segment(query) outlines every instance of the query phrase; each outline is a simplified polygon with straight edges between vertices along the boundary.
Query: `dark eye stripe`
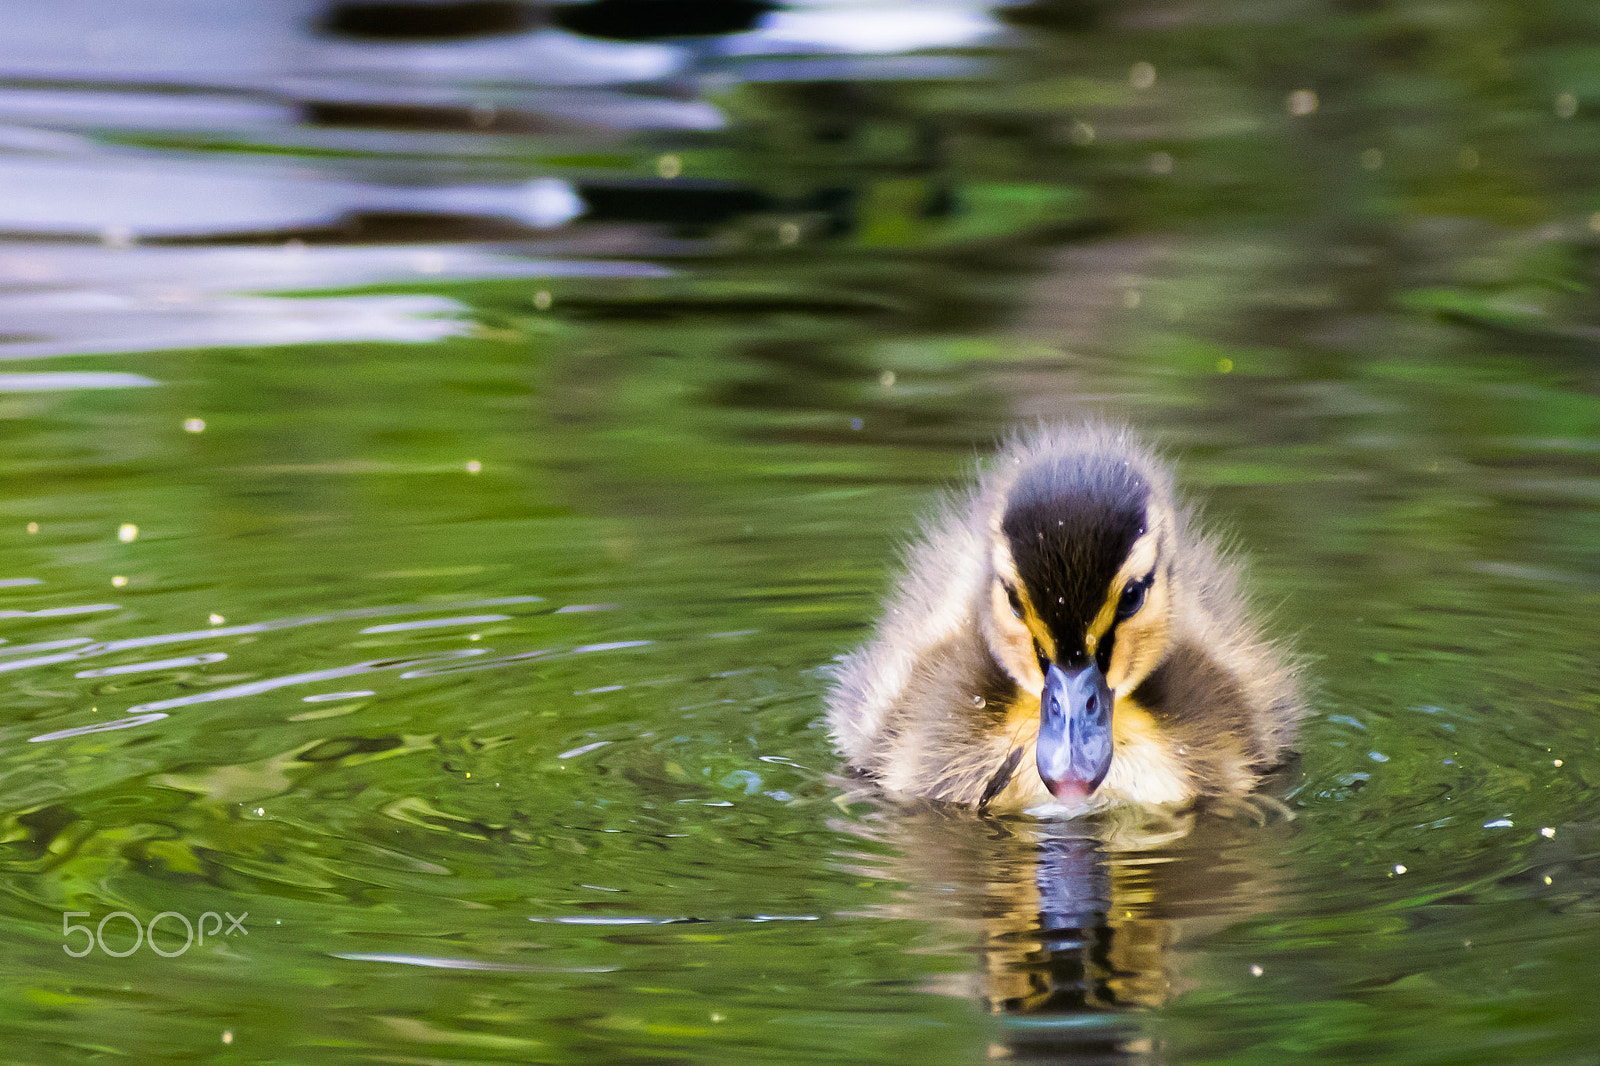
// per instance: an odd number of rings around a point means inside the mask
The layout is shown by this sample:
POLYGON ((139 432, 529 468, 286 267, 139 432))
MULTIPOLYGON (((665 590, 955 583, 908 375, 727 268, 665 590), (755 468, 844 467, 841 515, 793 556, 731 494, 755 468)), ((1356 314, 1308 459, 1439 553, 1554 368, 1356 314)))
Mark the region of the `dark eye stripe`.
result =
POLYGON ((1109 671, 1110 662, 1115 646, 1115 642, 1119 625, 1142 609, 1148 589, 1152 586, 1156 572, 1153 568, 1144 578, 1128 584, 1124 589, 1118 604, 1111 624, 1098 644, 1095 658, 1102 672, 1109 671))

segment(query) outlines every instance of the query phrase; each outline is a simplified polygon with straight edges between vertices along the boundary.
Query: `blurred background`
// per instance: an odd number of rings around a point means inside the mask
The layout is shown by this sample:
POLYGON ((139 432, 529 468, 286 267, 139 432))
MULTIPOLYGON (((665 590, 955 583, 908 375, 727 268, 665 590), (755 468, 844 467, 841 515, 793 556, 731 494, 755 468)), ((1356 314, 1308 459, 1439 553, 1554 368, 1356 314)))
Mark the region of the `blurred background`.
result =
POLYGON ((1596 627, 1600 596, 1600 8, 1573 0, 1018 0, 0 0, 0 1012, 15 1061, 490 1062, 1326 1062, 1591 1063, 1600 993, 1585 974, 1600 930, 1596 627), (818 722, 829 661, 866 636, 906 529, 1016 423, 1092 414, 1129 420, 1168 450, 1188 488, 1249 553, 1257 597, 1310 660, 1317 715, 1280 790, 1295 818, 1205 818, 1187 833, 1114 844, 1085 830, 890 806, 850 787, 818 722), (229 911, 249 932, 186 945, 176 920, 126 952, 155 915, 229 911), (101 930, 88 955, 64 953, 63 911, 101 930))

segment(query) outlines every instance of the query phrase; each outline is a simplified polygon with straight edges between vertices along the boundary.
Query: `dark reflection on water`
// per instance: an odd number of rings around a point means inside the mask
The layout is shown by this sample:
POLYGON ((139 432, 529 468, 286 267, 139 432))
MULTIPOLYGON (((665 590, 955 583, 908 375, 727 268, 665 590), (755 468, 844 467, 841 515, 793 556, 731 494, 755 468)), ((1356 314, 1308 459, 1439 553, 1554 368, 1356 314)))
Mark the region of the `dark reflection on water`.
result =
POLYGON ((1587 973, 1597 928, 1595 715, 1600 382, 1596 369, 1600 26, 1591 3, 1328 6, 1146 2, 924 3, 78 3, 0 8, 0 633, 1 1030, 14 1059, 247 1057, 264 1061, 815 1062, 1590 1062, 1599 996, 1587 973), (1272 807, 1074 826, 904 807, 852 791, 817 723, 827 665, 869 626, 898 537, 1011 423, 1092 410, 1131 420, 1168 446, 1187 485, 1251 552, 1259 597, 1309 658, 1318 712, 1272 807), (249 913, 249 933, 174 955, 63 954, 63 911, 93 925, 113 913, 249 913))
MULTIPOLYGON (((1220 816, 1215 812, 1160 818, 1119 817, 1096 823, 1044 823, 1023 819, 997 819, 915 808, 885 808, 861 824, 861 832, 892 845, 894 857, 885 864, 902 886, 901 900, 880 910, 884 916, 930 922, 977 957, 975 971, 932 984, 942 992, 979 1001, 997 1020, 989 1054, 1033 1062, 1167 1061, 1171 1050, 1160 1012, 1198 984, 1188 970, 1194 943, 1251 915, 1269 913, 1287 887, 1271 865, 1290 833, 1290 823, 1266 804, 1220 816)), ((1244 978, 1264 972, 1258 965, 1245 968, 1244 978)))

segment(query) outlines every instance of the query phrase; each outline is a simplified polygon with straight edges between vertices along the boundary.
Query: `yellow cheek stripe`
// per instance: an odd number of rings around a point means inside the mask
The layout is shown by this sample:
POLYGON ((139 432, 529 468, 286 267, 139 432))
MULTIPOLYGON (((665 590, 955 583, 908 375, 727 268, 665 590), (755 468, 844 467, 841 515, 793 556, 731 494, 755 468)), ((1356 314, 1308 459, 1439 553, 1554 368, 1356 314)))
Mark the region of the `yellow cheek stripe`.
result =
POLYGON ((1010 735, 1017 738, 1017 743, 1030 742, 1036 738, 1040 714, 1039 699, 1020 692, 1018 701, 1009 707, 1006 719, 1006 729, 1010 735), (1030 723, 1033 728, 1031 733, 1023 733, 1030 723))
POLYGON ((1112 723, 1113 743, 1118 747, 1143 743, 1161 743, 1164 739, 1164 733, 1151 715, 1130 698, 1125 697, 1115 700, 1112 723))
MULTIPOLYGON (((1115 700, 1112 721, 1113 742, 1115 747, 1165 745, 1166 739, 1164 731, 1149 712, 1139 705, 1130 697, 1122 697, 1115 700)), ((1039 701, 1023 693, 1018 701, 1008 709, 1005 728, 1014 739, 1013 744, 1031 744, 1036 740, 1039 721, 1039 701)))
POLYGON ((1086 640, 1089 652, 1093 654, 1098 644, 1114 624, 1116 611, 1123 591, 1130 582, 1143 576, 1144 571, 1125 565, 1110 585, 1107 598, 1089 626, 1086 640))
POLYGON ((1056 651, 1053 639, 1043 621, 1034 608, 1026 589, 1019 583, 1017 587, 1017 594, 1022 603, 1024 611, 1023 623, 1028 628, 1034 639, 1044 650, 1047 657, 1054 662, 1056 655, 1056 651))
POLYGON ((1098 644, 1110 629, 1114 621, 1116 608, 1120 598, 1124 580, 1120 574, 1117 581, 1113 583, 1113 592, 1091 622, 1086 638, 1087 649, 1091 655, 1095 653, 1098 644))

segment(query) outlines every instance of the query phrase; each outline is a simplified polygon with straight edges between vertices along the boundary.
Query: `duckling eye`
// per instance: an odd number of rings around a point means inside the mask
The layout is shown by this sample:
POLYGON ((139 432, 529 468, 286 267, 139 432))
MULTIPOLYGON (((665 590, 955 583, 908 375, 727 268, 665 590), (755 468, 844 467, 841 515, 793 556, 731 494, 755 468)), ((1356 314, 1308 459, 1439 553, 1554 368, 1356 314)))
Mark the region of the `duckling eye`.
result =
POLYGON ((1016 618, 1020 619, 1024 619, 1024 612, 1022 604, 1016 588, 1010 584, 1002 583, 1004 589, 1011 609, 1016 618))
POLYGON ((1152 582, 1153 573, 1144 579, 1128 584, 1123 591, 1116 609, 1116 616, 1118 620, 1126 619, 1137 613, 1143 606, 1148 588, 1152 582))

